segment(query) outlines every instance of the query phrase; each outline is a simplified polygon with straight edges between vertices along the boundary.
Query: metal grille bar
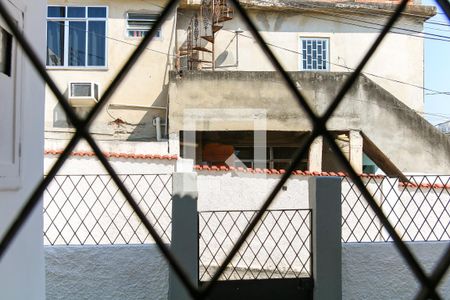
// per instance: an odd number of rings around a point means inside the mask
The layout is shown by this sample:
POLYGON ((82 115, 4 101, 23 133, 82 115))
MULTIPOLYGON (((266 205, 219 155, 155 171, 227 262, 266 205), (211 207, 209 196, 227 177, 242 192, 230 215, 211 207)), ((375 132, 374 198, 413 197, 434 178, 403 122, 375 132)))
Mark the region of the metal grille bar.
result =
MULTIPOLYGON (((267 210, 257 227, 253 228, 252 233, 228 266, 226 270, 218 280, 292 278, 310 277, 312 256, 311 241, 311 209, 293 210, 267 210)), ((229 250, 248 225, 250 221, 258 211, 211 211, 209 212, 199 212, 199 225, 200 229, 199 248, 199 281, 206 281, 210 280, 223 259, 227 256, 229 250)))
MULTIPOLYGON (((10 17, 3 4, 0 1, 0 13, 36 69, 56 96, 70 120, 77 130, 74 136, 48 175, 37 187, 20 213, 3 238, 0 247, 0 257, 2 257, 7 248, 37 203, 43 193, 81 137, 85 138, 118 187, 152 236, 160 249, 193 297, 197 299, 204 299, 225 270, 227 266, 256 226, 294 168, 305 155, 312 141, 318 136, 322 135, 332 148, 339 162, 343 165, 377 217, 392 237, 396 246, 422 285, 422 292, 417 296, 421 299, 429 297, 440 299, 435 288, 445 272, 441 270, 441 263, 446 270, 450 262, 450 248, 431 277, 427 276, 424 271, 396 231, 363 183, 340 150, 325 125, 327 121, 337 107, 385 36, 400 17, 409 0, 402 0, 374 44, 339 93, 325 114, 321 117, 316 116, 294 84, 290 79, 258 32, 246 12, 241 6, 237 0, 230 0, 277 71, 281 74, 289 89, 298 101, 300 105, 307 113, 313 124, 313 132, 297 153, 287 173, 282 178, 259 211, 253 218, 250 223, 210 281, 202 290, 196 289, 185 273, 176 259, 164 244, 135 201, 102 153, 88 131, 90 123, 94 120, 100 109, 104 106, 156 33, 156 29, 175 7, 178 1, 174 0, 168 2, 166 7, 150 32, 142 41, 108 88, 100 101, 93 109, 85 120, 80 120, 55 85, 32 49, 10 17)), ((442 0, 437 1, 450 19, 450 5, 448 1, 442 0)))
MULTIPOLYGON (((364 184, 401 237, 403 241, 441 241, 450 240, 450 176, 407 176, 408 184, 403 183, 397 178, 369 178, 364 180, 364 184)), ((392 241, 391 237, 363 199, 361 194, 350 179, 345 176, 342 180, 342 242, 373 242, 392 241)))
MULTIPOLYGON (((44 244, 55 245, 116 244, 142 244, 154 241, 132 209, 121 194, 109 175, 57 175, 44 193, 44 244)), ((138 202, 139 206, 145 214, 150 219, 152 224, 165 243, 170 243, 171 231, 172 178, 171 174, 141 175, 119 175, 121 180, 138 202)))

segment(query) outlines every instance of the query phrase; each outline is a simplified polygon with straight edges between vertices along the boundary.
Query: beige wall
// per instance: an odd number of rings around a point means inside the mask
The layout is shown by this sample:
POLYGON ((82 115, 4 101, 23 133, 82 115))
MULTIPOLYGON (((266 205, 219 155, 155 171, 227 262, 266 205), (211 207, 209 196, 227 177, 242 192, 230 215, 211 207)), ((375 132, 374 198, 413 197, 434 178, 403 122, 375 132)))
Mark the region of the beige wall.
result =
MULTIPOLYGON (((104 109, 93 126, 92 131, 96 133, 102 133, 96 137, 103 139, 127 139, 129 135, 133 139, 155 138, 155 129, 151 122, 156 115, 165 119, 165 111, 160 109, 151 109, 150 106, 166 107, 168 81, 167 72, 173 60, 169 53, 173 52, 170 46, 174 38, 174 15, 171 15, 164 23, 162 27, 162 37, 154 39, 110 100, 108 104, 126 104, 134 107, 109 107, 108 112, 104 109), (119 118, 127 123, 120 126, 109 123, 119 118)), ((109 10, 107 25, 107 68, 85 68, 77 70, 66 68, 53 69, 49 70, 61 91, 66 92, 69 81, 91 81, 99 83, 100 97, 141 40, 137 38, 130 38, 126 36, 126 13, 130 11, 136 12, 140 11, 153 12, 160 12, 165 1, 141 1, 137 0, 117 1, 111 0, 83 1, 79 0, 63 1, 50 0, 49 5, 103 5, 108 6, 109 10)), ((46 95, 46 125, 47 137, 55 137, 58 132, 68 130, 55 123, 56 119, 55 114, 63 115, 51 91, 47 88, 46 95)))
MULTIPOLYGON (((369 29, 344 23, 355 23, 370 27, 381 28, 378 26, 354 21, 343 18, 341 16, 382 24, 386 23, 386 18, 367 15, 348 14, 344 11, 322 14, 302 12, 297 13, 287 12, 270 12, 259 10, 254 10, 249 14, 268 44, 280 46, 271 48, 282 64, 288 71, 299 71, 300 53, 301 49, 299 41, 301 37, 322 37, 329 38, 330 60, 330 72, 349 71, 346 67, 355 68, 378 35, 381 29, 369 29)), ((423 111, 423 91, 410 85, 423 86, 423 39, 401 34, 389 34, 364 70, 364 72, 412 84, 407 85, 373 76, 367 76, 410 107, 418 111, 423 111)), ((233 20, 225 22, 223 29, 217 33, 215 46, 217 66, 226 65, 232 65, 236 63, 236 48, 234 31, 238 28, 245 30, 239 38, 239 66, 224 68, 226 70, 253 71, 272 71, 272 67, 247 28, 236 15, 233 20)), ((177 25, 179 46, 185 38, 185 29, 191 13, 185 11, 179 14, 179 20, 177 25)), ((422 31, 422 24, 411 19, 403 18, 396 26, 418 31, 422 31)))
MULTIPOLYGON (((103 110, 91 129, 98 139, 119 139, 144 140, 154 139, 156 135, 155 128, 151 123, 155 116, 160 116, 164 122, 166 111, 162 109, 150 108, 150 106, 164 107, 167 105, 168 81, 167 71, 174 68, 176 50, 185 40, 187 24, 193 12, 186 10, 179 10, 177 16, 173 15, 162 25, 162 38, 155 39, 124 81, 109 102, 110 106, 103 110), (118 119, 125 122, 120 124, 110 123, 118 119), (123 103, 127 106, 116 106, 123 103)), ((359 27, 343 23, 350 21, 325 14, 320 15, 303 12, 269 12, 262 10, 251 10, 251 16, 267 42, 284 48, 271 47, 286 69, 292 71, 298 71, 300 60, 300 37, 326 37, 330 39, 330 71, 345 71, 355 67, 378 34, 378 30, 359 27)), ((400 34, 391 34, 385 40, 364 71, 378 76, 367 76, 407 105, 419 112, 423 110, 423 91, 410 85, 423 86, 423 39, 400 34), (407 82, 409 86, 380 77, 407 82)), ((99 83, 101 95, 140 40, 126 37, 126 12, 131 11, 160 11, 165 2, 159 0, 147 1, 132 0, 128 1, 110 0, 87 1, 75 0, 49 0, 50 5, 105 5, 109 7, 109 15, 107 32, 108 66, 102 69, 53 69, 49 71, 62 91, 66 92, 68 81, 93 81, 99 83)), ((262 71, 272 70, 271 66, 242 22, 236 15, 233 20, 226 22, 224 28, 217 33, 215 47, 216 62, 219 70, 262 71), (238 27, 245 31, 239 38, 239 67, 219 67, 236 64, 235 31, 238 27)), ((64 115, 51 92, 47 88, 46 95, 46 138, 66 138, 72 134, 65 124, 64 115)), ((399 26, 421 31, 422 24, 411 19, 403 19, 399 26)), ((360 18, 381 24, 385 22, 385 17, 352 15, 351 18, 360 18)))

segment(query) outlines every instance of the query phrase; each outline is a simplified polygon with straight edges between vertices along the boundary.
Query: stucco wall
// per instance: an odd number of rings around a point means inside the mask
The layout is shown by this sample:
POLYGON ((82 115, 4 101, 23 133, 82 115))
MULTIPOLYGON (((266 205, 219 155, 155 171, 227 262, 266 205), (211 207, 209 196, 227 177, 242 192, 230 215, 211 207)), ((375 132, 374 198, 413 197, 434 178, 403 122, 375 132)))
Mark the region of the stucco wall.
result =
MULTIPOLYGON (((382 24, 386 24, 387 18, 383 14, 372 11, 365 15, 354 8, 342 8, 321 13, 317 7, 318 3, 305 4, 310 10, 292 12, 289 6, 303 5, 287 1, 280 1, 276 7, 268 7, 250 10, 250 16, 263 37, 286 70, 291 71, 300 71, 301 51, 300 38, 307 37, 329 38, 329 70, 333 72, 345 72, 355 68, 378 35, 382 24)), ((407 105, 419 111, 423 111, 423 91, 411 85, 423 86, 424 81, 423 76, 423 38, 419 36, 414 37, 410 34, 399 34, 400 30, 393 30, 385 39, 364 70, 367 74, 375 74, 370 78, 387 90, 407 105), (402 81, 408 84, 397 83, 395 80, 402 81)), ((270 71, 274 69, 247 28, 236 12, 233 20, 224 22, 224 28, 216 33, 214 46, 215 50, 216 64, 219 70, 250 71, 270 71), (236 49, 236 41, 234 31, 238 29, 244 30, 239 39, 238 56, 236 49), (235 66, 237 55, 239 58, 239 65, 235 66)), ((188 11, 182 11, 178 14, 177 31, 178 48, 186 40, 186 28, 192 14, 188 11)), ((423 24, 417 20, 403 17, 395 26, 422 32, 423 24)), ((257 5, 264 6, 266 1, 252 1, 257 5)))
MULTIPOLYGON (((352 300, 367 299, 413 299, 419 290, 419 284, 401 256, 400 256, 393 243, 364 243, 358 244, 351 243, 347 244, 343 244, 342 261, 342 299, 352 300)), ((409 247, 422 265, 429 275, 437 265, 438 260, 444 255, 445 251, 449 244, 448 242, 435 242, 431 243, 408 243, 409 247)), ((440 296, 444 299, 450 299, 450 274, 447 272, 439 287, 440 296)))
MULTIPOLYGON (((256 119, 257 116, 248 115, 244 121, 235 120, 238 114, 245 114, 245 109, 258 109, 266 112, 267 130, 278 131, 311 131, 310 122, 286 88, 280 77, 273 72, 206 72, 187 72, 180 78, 172 72, 169 96, 171 105, 169 115, 171 133, 175 134, 180 130, 214 131, 229 130, 254 130, 254 124, 246 120, 256 119), (195 122, 190 119, 186 123, 187 111, 196 111, 204 120, 195 122), (215 112, 222 110, 223 114, 215 112)), ((450 150, 450 140, 430 124, 384 89, 366 77, 362 75, 349 92, 328 123, 328 129, 336 131, 360 130, 373 141, 400 170, 404 172, 447 174, 450 169, 450 161, 447 154, 450 150)), ((348 77, 350 73, 312 72, 292 72, 290 75, 316 112, 323 113, 348 77)))
MULTIPOLYGON (((166 262, 154 245, 134 246, 113 246, 49 247, 45 248, 47 282, 46 286, 48 299, 167 299, 168 285, 168 268, 166 262)), ((350 300, 369 299, 412 299, 417 292, 419 285, 392 243, 364 243, 358 244, 343 244, 342 261, 342 298, 350 300)), ((448 245, 447 241, 439 243, 409 243, 408 245, 428 272, 432 270, 448 245)), ((443 299, 450 299, 450 274, 447 274, 440 285, 439 290, 443 299)))
POLYGON ((167 299, 168 287, 168 267, 165 260, 155 245, 97 246, 45 247, 46 273, 46 299, 51 300, 62 299, 66 300, 91 299, 147 299, 158 300, 167 299))
MULTIPOLYGON (((103 109, 92 127, 92 133, 97 134, 98 139, 131 139, 138 140, 156 138, 156 133, 152 121, 155 116, 159 116, 165 121, 165 110, 150 108, 152 106, 165 107, 167 99, 167 72, 171 67, 173 59, 171 47, 174 37, 174 13, 163 24, 161 30, 161 37, 154 39, 143 53, 127 77, 121 84, 108 104, 124 104, 130 106, 112 106, 107 109, 103 109), (125 122, 117 125, 109 123, 118 118, 125 122)), ((107 68, 85 68, 77 69, 52 67, 49 72, 63 93, 67 91, 68 81, 90 81, 99 83, 100 97, 141 40, 140 38, 131 38, 126 36, 126 12, 160 12, 165 2, 160 0, 148 1, 88 0, 90 1, 72 0, 69 4, 85 6, 92 5, 97 6, 101 5, 108 6, 109 10, 107 25, 107 68)), ((66 118, 51 91, 47 87, 46 94, 46 137, 59 136, 67 130, 66 118)), ((68 5, 67 1, 57 0, 50 0, 48 5, 68 5)))
MULTIPOLYGON (((198 194, 199 192, 198 207, 198 211, 219 210, 258 210, 261 206, 266 198, 280 179, 279 175, 250 174, 227 172, 208 172, 198 171, 198 194)), ((282 190, 272 205, 270 209, 305 209, 309 208, 308 191, 308 177, 300 176, 295 176, 288 180, 283 191, 282 190)))

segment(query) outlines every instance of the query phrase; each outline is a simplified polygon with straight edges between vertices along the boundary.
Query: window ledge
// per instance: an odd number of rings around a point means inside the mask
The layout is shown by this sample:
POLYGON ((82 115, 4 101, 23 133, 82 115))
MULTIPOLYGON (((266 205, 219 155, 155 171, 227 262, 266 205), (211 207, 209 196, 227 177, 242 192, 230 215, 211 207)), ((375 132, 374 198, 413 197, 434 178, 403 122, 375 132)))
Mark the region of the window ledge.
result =
MULTIPOLYGON (((143 37, 133 37, 125 36, 124 39, 126 40, 135 41, 139 41, 143 39, 143 37)), ((152 39, 152 43, 153 41, 157 42, 161 42, 164 41, 163 37, 155 37, 153 38, 152 39)), ((137 43, 136 45, 138 45, 137 43)))
POLYGON ((110 69, 107 67, 72 67, 54 66, 46 66, 46 69, 50 71, 54 70, 73 71, 107 71, 110 69))

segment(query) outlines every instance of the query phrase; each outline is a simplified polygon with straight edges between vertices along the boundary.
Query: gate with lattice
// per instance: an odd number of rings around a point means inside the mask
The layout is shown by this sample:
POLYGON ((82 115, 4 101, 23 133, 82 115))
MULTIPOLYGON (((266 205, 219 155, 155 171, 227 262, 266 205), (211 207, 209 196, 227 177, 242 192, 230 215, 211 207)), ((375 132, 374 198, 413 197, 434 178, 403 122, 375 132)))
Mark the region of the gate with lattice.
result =
MULTIPOLYGON (((282 210, 268 210, 234 257, 220 277, 210 297, 212 299, 312 299, 313 280, 312 275, 312 226, 311 222, 312 214, 311 209, 284 209, 282 210)), ((212 277, 238 238, 245 230, 258 211, 247 210, 237 211, 204 211, 199 213, 199 286, 205 285, 212 277)))

